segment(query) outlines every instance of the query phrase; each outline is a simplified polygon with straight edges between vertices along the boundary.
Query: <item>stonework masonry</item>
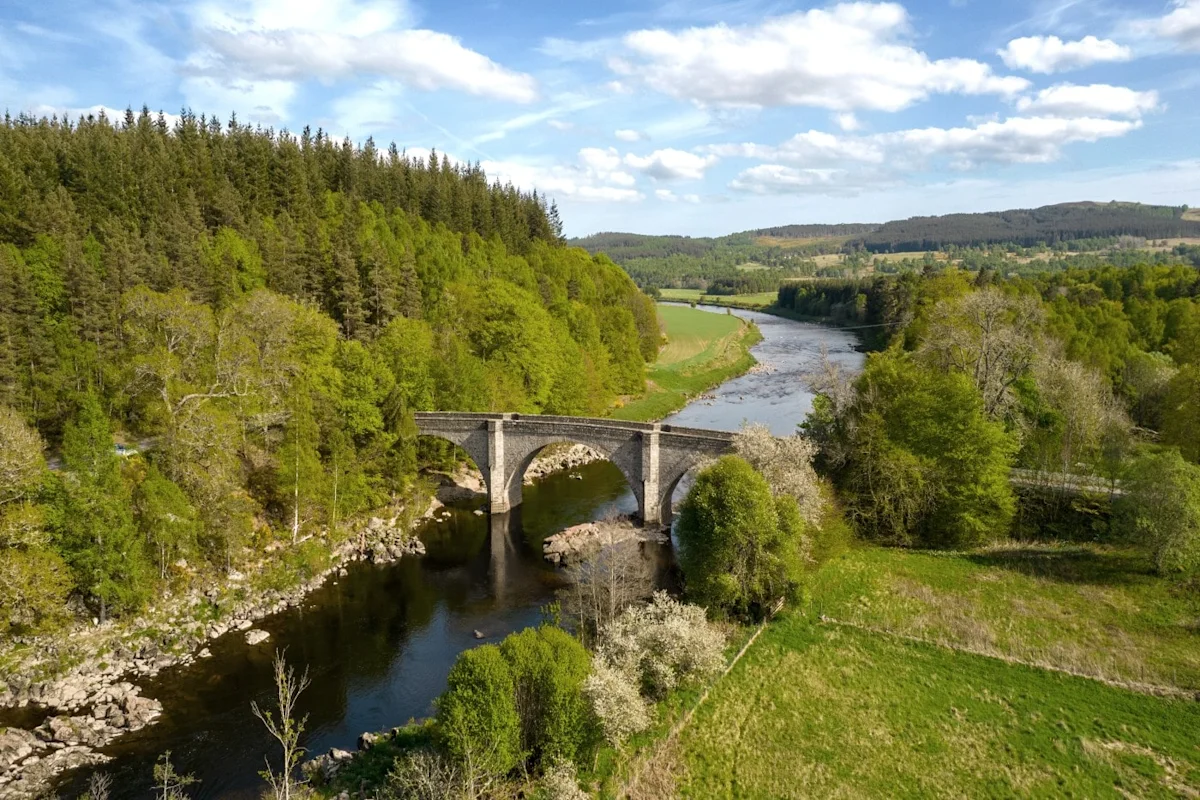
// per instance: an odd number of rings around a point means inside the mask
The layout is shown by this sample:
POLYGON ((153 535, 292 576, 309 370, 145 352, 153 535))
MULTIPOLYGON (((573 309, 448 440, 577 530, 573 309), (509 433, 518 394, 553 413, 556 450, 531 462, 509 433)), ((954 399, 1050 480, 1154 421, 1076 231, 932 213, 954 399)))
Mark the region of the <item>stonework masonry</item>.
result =
POLYGON ((485 477, 491 513, 504 514, 522 503, 522 478, 536 455, 549 445, 565 442, 583 444, 601 453, 621 470, 638 501, 639 515, 644 525, 668 525, 671 520, 671 497, 680 480, 696 463, 731 452, 734 433, 680 427, 655 423, 627 422, 607 419, 498 413, 419 412, 414 417, 420 434, 439 437, 456 444, 470 456, 485 477))

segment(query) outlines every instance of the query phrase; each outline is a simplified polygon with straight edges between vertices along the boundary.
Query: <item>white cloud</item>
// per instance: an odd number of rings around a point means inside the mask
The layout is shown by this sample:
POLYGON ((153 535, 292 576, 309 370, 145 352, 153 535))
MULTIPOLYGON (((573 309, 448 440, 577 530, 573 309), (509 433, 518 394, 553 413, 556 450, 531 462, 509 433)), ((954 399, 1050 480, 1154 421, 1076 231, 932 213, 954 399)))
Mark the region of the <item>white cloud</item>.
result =
POLYGON ((203 49, 188 58, 184 73, 233 85, 267 81, 293 82, 311 79, 329 81, 367 75, 396 80, 409 87, 424 90, 450 89, 481 96, 524 103, 538 99, 537 84, 531 75, 510 70, 462 44, 457 38, 437 31, 404 27, 409 21, 402 3, 355 1, 332 3, 319 0, 256 0, 247 7, 224 0, 202 5, 192 14, 203 49))
POLYGON ((1040 91, 1035 97, 1023 97, 1018 100, 1017 107, 1020 111, 1047 115, 1069 117, 1114 116, 1136 118, 1159 109, 1159 94, 1154 91, 1137 91, 1128 88, 1101 84, 1084 85, 1060 84, 1040 91))
POLYGON ((233 111, 239 111, 242 122, 250 121, 273 125, 288 117, 288 109, 297 92, 296 84, 290 81, 270 80, 249 81, 240 79, 220 80, 212 76, 199 75, 184 78, 181 87, 189 105, 201 113, 214 114, 221 118, 227 118, 233 111))
POLYGON ((1014 69, 1022 69, 1045 74, 1082 68, 1098 63, 1128 61, 1133 57, 1132 50, 1109 39, 1102 39, 1089 35, 1078 41, 1064 41, 1056 36, 1030 36, 1011 40, 1003 49, 997 51, 1006 65, 1014 69))
POLYGON ((715 145, 706 149, 713 154, 725 157, 740 157, 802 164, 808 166, 832 164, 847 161, 866 163, 882 163, 886 157, 882 136, 864 137, 839 136, 825 132, 812 130, 796 135, 779 146, 767 146, 750 143, 715 145))
POLYGON ((1157 35, 1172 41, 1185 50, 1200 51, 1200 0, 1175 0, 1175 9, 1153 24, 1153 30, 1157 35))
POLYGON ((567 132, 573 130, 575 127, 574 123, 557 119, 551 119, 547 121, 547 125, 553 129, 560 132, 567 132))
POLYGON ((845 188, 840 180, 845 174, 844 170, 823 169, 804 169, 775 164, 764 164, 753 167, 742 172, 731 182, 730 187, 736 190, 758 194, 792 194, 814 192, 824 193, 845 188))
POLYGON ((647 156, 639 156, 632 154, 627 154, 624 159, 625 164, 642 172, 653 179, 666 181, 677 180, 699 180, 703 178, 706 170, 719 160, 715 155, 703 156, 684 151, 668 148, 655 151, 647 156))
POLYGON ((707 151, 729 158, 739 157, 766 161, 739 174, 730 187, 741 191, 764 194, 849 191, 896 181, 900 175, 941 168, 944 164, 960 171, 990 165, 1049 163, 1061 158, 1063 145, 1123 136, 1142 126, 1139 119, 1113 119, 1091 116, 1068 118, 1050 116, 1025 116, 981 121, 969 126, 949 128, 933 127, 895 131, 867 136, 841 136, 815 131, 799 134, 777 146, 748 143, 711 146, 707 151))
POLYGON ((662 202, 679 203, 698 204, 702 202, 701 197, 697 194, 685 194, 679 195, 668 189, 657 189, 654 196, 662 202))
POLYGON ((483 161, 482 166, 489 178, 511 183, 526 190, 534 189, 556 197, 582 201, 639 202, 645 197, 636 187, 636 179, 622 168, 622 159, 616 149, 584 148, 579 151, 576 164, 561 164, 545 161, 499 160, 483 161))
POLYGON ((982 123, 973 127, 915 129, 882 135, 886 147, 920 159, 939 157, 949 158, 954 168, 965 169, 987 164, 1047 163, 1059 159, 1063 145, 1081 142, 1095 142, 1105 138, 1120 137, 1141 127, 1141 120, 1117 120, 1089 117, 1072 118, 1042 117, 1018 117, 982 123))
POLYGON ((854 113, 850 112, 842 112, 834 115, 834 120, 840 129, 847 132, 857 131, 862 127, 860 122, 854 113))
POLYGON ((641 141, 647 138, 645 134, 639 131, 630 129, 619 129, 614 132, 614 137, 621 141, 632 143, 641 141))
POLYGON ((859 108, 898 111, 935 93, 995 94, 1012 95, 1029 87, 1025 78, 996 76, 986 63, 960 58, 932 60, 909 44, 910 26, 907 12, 900 4, 857 2, 785 15, 751 26, 732 27, 724 24, 678 31, 642 30, 628 34, 623 41, 626 52, 609 59, 610 68, 630 81, 639 81, 662 93, 703 104, 738 107, 815 106, 843 112, 859 108))

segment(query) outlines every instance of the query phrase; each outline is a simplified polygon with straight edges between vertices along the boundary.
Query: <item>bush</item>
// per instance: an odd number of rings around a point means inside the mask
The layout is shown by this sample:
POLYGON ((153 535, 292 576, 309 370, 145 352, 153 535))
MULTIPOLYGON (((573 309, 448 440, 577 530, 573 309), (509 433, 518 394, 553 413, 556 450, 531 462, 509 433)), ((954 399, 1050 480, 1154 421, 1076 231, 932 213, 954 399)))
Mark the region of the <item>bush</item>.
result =
POLYGON ((806 554, 805 525, 792 496, 773 497, 768 482, 740 457, 727 455, 699 474, 683 503, 677 531, 681 548, 679 559, 690 599, 741 616, 760 617, 776 599, 793 594, 801 581, 806 554))
POLYGON ((616 667, 603 658, 596 658, 593 664, 593 670, 584 683, 583 691, 600 723, 605 739, 614 746, 618 746, 631 735, 645 730, 651 723, 651 710, 640 694, 638 683, 629 673, 616 667))
POLYGON ((558 762, 551 766, 540 781, 531 796, 535 800, 588 800, 589 795, 579 787, 575 766, 569 762, 558 762))
POLYGON ((704 608, 680 603, 665 592, 657 592, 650 604, 628 609, 602 630, 597 657, 611 667, 631 677, 639 683, 643 692, 653 697, 661 697, 676 686, 703 679, 718 673, 724 668, 724 636, 706 620, 704 608))
POLYGON ((789 496, 795 499, 806 522, 816 524, 821 517, 823 500, 820 483, 812 464, 817 451, 816 445, 810 440, 797 435, 782 438, 773 436, 768 427, 762 424, 750 424, 744 426, 734 440, 735 452, 763 476, 776 496, 789 496))
POLYGON ((594 743, 597 731, 596 721, 582 691, 584 682, 591 671, 591 656, 579 642, 561 629, 549 626, 540 626, 509 635, 500 645, 500 651, 509 666, 514 686, 516 711, 520 722, 522 748, 528 755, 534 768, 558 761, 574 761, 594 743))
POLYGON ((468 797, 464 777, 458 766, 435 751, 428 749, 419 749, 405 754, 397 758, 388 777, 385 796, 397 800, 441 800, 468 797))
POLYGON ((0 634, 25 633, 49 628, 67 616, 65 603, 73 586, 68 567, 59 555, 46 548, 0 550, 0 634))
POLYGON ((1144 456, 1134 463, 1125 482, 1126 495, 1122 505, 1123 528, 1148 544, 1152 552, 1157 571, 1164 575, 1176 575, 1189 579, 1200 577, 1200 468, 1185 461, 1176 449, 1144 456))
POLYGON ((469 770, 480 770, 495 775, 505 775, 522 761, 521 738, 521 722, 517 709, 513 676, 508 663, 496 645, 486 645, 462 652, 448 675, 448 688, 437 701, 437 728, 440 741, 451 758, 469 770))

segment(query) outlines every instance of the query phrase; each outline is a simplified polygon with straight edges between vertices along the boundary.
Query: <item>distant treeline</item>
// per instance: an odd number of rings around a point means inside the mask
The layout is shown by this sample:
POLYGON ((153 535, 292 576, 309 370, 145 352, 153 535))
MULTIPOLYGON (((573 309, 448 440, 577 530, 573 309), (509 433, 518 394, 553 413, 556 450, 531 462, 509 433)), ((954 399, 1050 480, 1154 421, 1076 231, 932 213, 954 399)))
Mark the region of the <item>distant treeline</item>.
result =
POLYGON ((879 228, 880 224, 864 223, 845 223, 843 224, 797 224, 758 229, 749 232, 754 236, 766 236, 780 238, 795 238, 800 239, 830 237, 860 236, 872 233, 879 228))
POLYGON ((1200 221, 1183 218, 1187 208, 1112 202, 1107 204, 1075 203, 1046 206, 1037 209, 913 218, 890 222, 863 236, 858 242, 870 252, 906 252, 942 249, 951 245, 970 247, 1004 243, 1027 247, 1094 238, 1128 236, 1155 239, 1200 236, 1200 221))

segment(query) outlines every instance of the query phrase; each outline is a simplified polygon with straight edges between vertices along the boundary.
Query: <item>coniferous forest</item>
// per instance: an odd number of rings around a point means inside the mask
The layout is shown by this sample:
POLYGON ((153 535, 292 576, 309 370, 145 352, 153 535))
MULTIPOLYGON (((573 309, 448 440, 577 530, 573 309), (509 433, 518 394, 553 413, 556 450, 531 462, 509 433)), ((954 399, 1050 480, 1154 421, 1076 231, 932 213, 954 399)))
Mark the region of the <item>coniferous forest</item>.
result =
POLYGON ((609 259, 564 246, 556 208, 541 196, 489 181, 478 165, 453 164, 433 152, 426 160, 309 131, 295 135, 185 114, 174 125, 144 110, 123 120, 6 118, 0 129, 0 442, 0 632, 33 631, 64 617, 67 597, 83 598, 76 612, 103 617, 138 608, 169 578, 174 564, 227 569, 275 536, 337 527, 338 521, 387 502, 410 487, 419 461, 437 461, 450 455, 423 440, 419 451, 410 413, 424 409, 596 414, 643 387, 644 362, 655 357, 659 336, 653 305, 609 259), (141 451, 141 458, 121 458, 113 439, 141 451))

